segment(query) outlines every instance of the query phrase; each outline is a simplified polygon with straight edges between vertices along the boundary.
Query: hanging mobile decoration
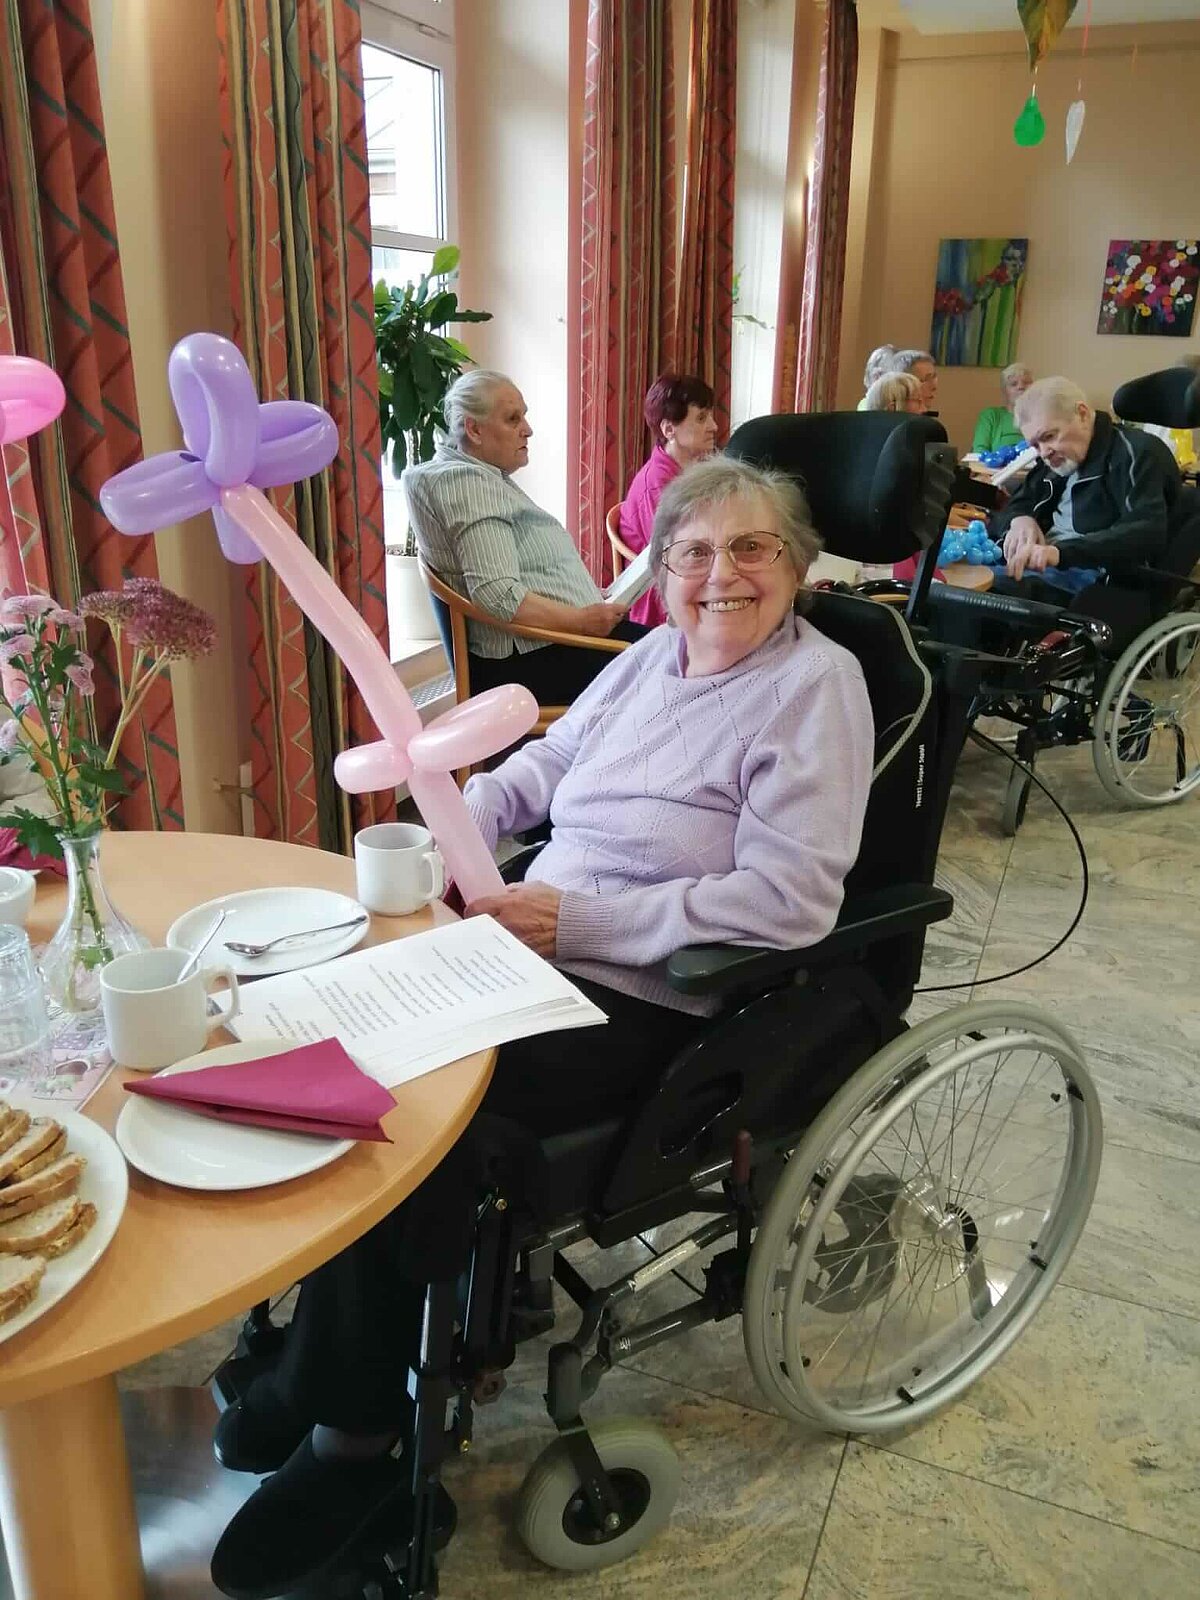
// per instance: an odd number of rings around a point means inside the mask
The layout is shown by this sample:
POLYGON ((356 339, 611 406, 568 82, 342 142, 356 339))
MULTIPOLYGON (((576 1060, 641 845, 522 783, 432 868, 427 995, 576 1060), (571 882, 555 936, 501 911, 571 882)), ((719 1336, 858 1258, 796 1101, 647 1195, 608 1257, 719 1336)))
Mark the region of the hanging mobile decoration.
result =
POLYGON ((1077 0, 1017 0, 1017 7, 1023 30, 1028 41, 1030 66, 1033 71, 1031 91, 1014 125, 1014 139, 1019 146, 1030 147, 1040 144, 1045 136, 1045 120, 1037 99, 1037 68, 1073 14, 1077 0))
POLYGON ((1092 0, 1087 0, 1081 51, 1080 73, 1077 83, 1076 97, 1068 109, 1065 128, 1066 150, 1066 158, 1068 165, 1073 160, 1085 122, 1086 106, 1083 97, 1083 67, 1088 45, 1092 13, 1092 0))

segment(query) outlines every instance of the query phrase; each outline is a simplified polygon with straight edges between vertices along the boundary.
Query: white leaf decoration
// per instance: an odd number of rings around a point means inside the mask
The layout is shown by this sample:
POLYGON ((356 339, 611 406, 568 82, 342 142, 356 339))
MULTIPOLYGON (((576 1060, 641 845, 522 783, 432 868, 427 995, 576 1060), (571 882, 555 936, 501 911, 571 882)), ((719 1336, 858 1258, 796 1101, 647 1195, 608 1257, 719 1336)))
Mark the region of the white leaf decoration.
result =
POLYGON ((1081 99, 1073 102, 1067 111, 1065 132, 1066 142, 1066 158, 1069 165, 1075 155, 1085 118, 1086 110, 1085 102, 1081 99))

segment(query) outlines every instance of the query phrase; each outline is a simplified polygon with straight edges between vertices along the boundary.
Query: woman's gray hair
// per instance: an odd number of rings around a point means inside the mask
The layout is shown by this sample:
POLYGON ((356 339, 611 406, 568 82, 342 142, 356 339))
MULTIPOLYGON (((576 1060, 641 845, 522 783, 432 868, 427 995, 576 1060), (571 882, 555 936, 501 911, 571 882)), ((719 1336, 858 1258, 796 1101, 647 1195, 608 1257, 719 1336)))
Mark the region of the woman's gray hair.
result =
POLYGON ((863 384, 864 390, 869 390, 873 383, 887 372, 890 364, 896 353, 896 347, 890 343, 879 346, 871 352, 867 359, 864 374, 863 384))
POLYGON ((447 390, 443 400, 443 411, 446 423, 446 434, 452 445, 461 446, 467 438, 466 423, 468 419, 481 422, 491 413, 495 392, 502 387, 516 387, 506 375, 496 371, 482 368, 472 368, 459 375, 447 390))
POLYGON ((905 410, 909 399, 920 395, 921 387, 920 381, 910 372, 892 372, 878 378, 867 391, 864 403, 864 410, 896 412, 905 410))
POLYGON ((823 547, 813 524, 805 495, 795 480, 780 472, 757 467, 748 462, 719 455, 686 467, 666 488, 656 510, 650 547, 650 563, 660 592, 665 588, 666 574, 662 556, 675 537, 703 511, 733 501, 761 496, 770 509, 773 531, 781 538, 800 580, 823 547))
POLYGON ((1014 362, 1005 367, 1000 374, 1000 379, 1002 390, 1007 395, 1007 387, 1010 382, 1019 377, 1027 377, 1032 384, 1033 378, 1032 370, 1026 364, 1019 362, 1014 362))
POLYGON ((889 362, 886 370, 895 373, 910 373, 917 363, 924 361, 936 366, 936 361, 933 355, 927 350, 911 348, 896 351, 889 362))

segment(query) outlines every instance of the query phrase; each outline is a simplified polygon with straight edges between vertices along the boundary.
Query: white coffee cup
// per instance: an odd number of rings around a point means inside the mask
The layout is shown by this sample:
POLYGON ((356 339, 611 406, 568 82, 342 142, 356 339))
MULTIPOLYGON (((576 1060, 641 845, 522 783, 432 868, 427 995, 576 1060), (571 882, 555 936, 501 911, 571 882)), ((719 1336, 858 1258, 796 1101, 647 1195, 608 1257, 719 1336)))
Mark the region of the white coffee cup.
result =
POLYGON ((388 915, 408 915, 441 896, 444 890, 444 873, 442 859, 427 828, 399 822, 374 825, 360 831, 354 839, 357 897, 370 911, 388 915))
POLYGON ((25 869, 9 867, 0 867, 0 924, 23 926, 26 922, 36 893, 36 880, 33 874, 25 869))
POLYGON ((187 950, 153 949, 122 954, 99 971, 102 1005, 110 1050, 117 1065, 151 1072, 203 1051, 212 1031, 229 1023, 240 1011, 237 976, 228 965, 195 971, 181 983, 176 980, 191 954, 187 950), (208 991, 220 979, 228 985, 229 1000, 214 1017, 208 1015, 208 991))

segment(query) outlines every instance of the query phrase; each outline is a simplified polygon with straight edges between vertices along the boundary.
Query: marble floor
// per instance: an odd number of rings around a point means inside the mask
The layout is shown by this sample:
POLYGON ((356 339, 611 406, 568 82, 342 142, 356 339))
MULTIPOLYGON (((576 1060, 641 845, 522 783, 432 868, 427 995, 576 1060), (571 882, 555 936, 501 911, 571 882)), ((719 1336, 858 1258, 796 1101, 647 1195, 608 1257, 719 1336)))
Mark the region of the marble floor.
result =
MULTIPOLYGON (((478 1411, 474 1449, 447 1477, 459 1507, 459 1531, 441 1568, 445 1600, 503 1600, 542 1595, 585 1600, 711 1600, 752 1595, 757 1600, 1125 1600, 1177 1600, 1200 1591, 1200 1110, 1196 1053, 1200 1038, 1200 801, 1154 812, 1115 812, 1081 750, 1048 754, 1038 767, 1070 809, 1089 849, 1093 884, 1085 919, 1065 949, 1027 974, 981 992, 1046 1003, 1083 1043, 1103 1097, 1107 1146, 1092 1219, 1064 1278, 1033 1327, 986 1378, 940 1418, 882 1442, 856 1442, 804 1432, 772 1414, 750 1381, 736 1320, 703 1329, 646 1355, 604 1382, 591 1413, 653 1416, 679 1450, 683 1484, 672 1524, 642 1555, 594 1577, 568 1577, 536 1566, 511 1532, 511 1502, 526 1469, 552 1435, 542 1405, 543 1371, 527 1348, 498 1404, 478 1411)), ((942 876, 959 903, 954 919, 932 931, 924 982, 973 984, 1032 958, 1068 926, 1079 896, 1078 860, 1062 821, 1036 792, 1018 840, 1003 839, 998 824, 1005 775, 997 758, 972 748, 964 756, 944 843, 942 876)), ((201 1381, 229 1345, 220 1332, 127 1374, 130 1386, 201 1381)), ((917 998, 915 1016, 970 998, 970 987, 917 998)))

